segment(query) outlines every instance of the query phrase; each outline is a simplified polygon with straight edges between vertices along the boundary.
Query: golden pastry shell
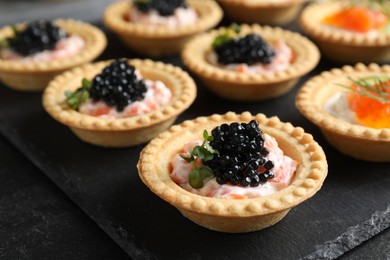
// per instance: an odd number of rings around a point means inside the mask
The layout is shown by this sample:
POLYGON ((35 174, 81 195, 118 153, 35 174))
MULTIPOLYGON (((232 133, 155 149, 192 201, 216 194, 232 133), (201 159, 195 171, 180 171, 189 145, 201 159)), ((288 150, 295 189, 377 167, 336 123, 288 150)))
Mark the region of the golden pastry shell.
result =
POLYGON ((107 7, 104 13, 103 21, 106 26, 120 37, 121 39, 129 48, 141 53, 152 56, 168 55, 178 53, 189 40, 195 35, 214 27, 222 19, 223 13, 220 7, 214 1, 206 0, 187 0, 188 5, 194 8, 199 15, 199 19, 194 24, 173 29, 161 26, 153 26, 134 23, 128 21, 124 19, 125 14, 129 11, 132 6, 131 1, 121 1, 114 3, 107 7))
POLYGON ((268 1, 239 0, 219 0, 219 2, 225 11, 226 15, 235 21, 242 23, 255 23, 273 25, 281 25, 286 24, 294 20, 297 16, 302 6, 307 0, 297 0, 275 1, 270 0, 268 1))
POLYGON ((293 126, 289 123, 283 123, 276 117, 268 118, 262 114, 253 115, 247 111, 241 114, 229 112, 223 115, 214 114, 208 117, 199 117, 193 120, 188 120, 179 125, 172 126, 169 130, 162 133, 148 144, 141 153, 137 167, 142 181, 157 195, 174 206, 186 217, 200 225, 213 230, 236 233, 259 230, 274 224, 283 218, 290 209, 314 195, 320 188, 327 174, 327 163, 325 155, 321 147, 315 142, 310 134, 305 133, 302 128, 293 126), (169 176, 171 169, 170 163, 174 155, 180 151, 184 144, 192 140, 200 138, 204 129, 211 131, 214 127, 223 123, 240 122, 248 122, 253 119, 257 120, 262 130, 275 138, 281 148, 286 154, 299 162, 294 179, 290 185, 276 193, 267 196, 241 200, 219 199, 197 195, 183 189, 174 182, 169 176))
POLYGON ((76 68, 57 77, 51 82, 45 91, 43 97, 43 105, 46 111, 56 120, 70 127, 73 132, 81 139, 89 143, 102 146, 113 147, 124 147, 136 145, 148 141, 167 128, 173 123, 177 116, 190 106, 196 97, 196 85, 190 76, 180 68, 160 62, 154 62, 150 60, 145 60, 133 59, 128 62, 136 67, 145 79, 156 80, 162 81, 172 91, 172 101, 167 105, 156 111, 137 116, 117 119, 104 119, 80 113, 70 108, 64 101, 66 98, 64 94, 65 91, 73 91, 80 87, 82 78, 91 79, 112 61, 104 61, 86 65, 76 68))
POLYGON ((390 60, 390 34, 385 34, 381 33, 376 35, 370 36, 363 34, 351 32, 344 30, 332 28, 323 24, 322 20, 326 17, 335 13, 347 7, 346 3, 341 1, 328 2, 312 4, 306 7, 302 13, 300 19, 300 23, 302 28, 318 45, 323 54, 328 58, 339 63, 352 63, 354 64, 360 62, 368 63, 375 62, 385 62, 390 60))
POLYGON ((254 101, 272 98, 283 95, 292 89, 300 77, 311 71, 318 64, 320 57, 320 53, 316 46, 306 38, 299 34, 276 27, 253 25, 247 25, 245 24, 240 26, 242 35, 253 33, 261 35, 268 42, 275 42, 282 39, 293 51, 294 59, 292 64, 284 70, 278 72, 249 74, 226 70, 212 64, 206 59, 206 55, 211 51, 211 45, 215 37, 224 32, 226 28, 222 27, 200 35, 189 42, 185 47, 182 53, 182 58, 185 65, 203 81, 206 87, 216 94, 224 98, 243 101, 254 101))
POLYGON ((376 129, 360 125, 350 123, 330 115, 324 108, 325 103, 334 95, 338 92, 346 90, 336 84, 350 85, 349 77, 355 79, 370 76, 379 76, 384 75, 388 76, 390 72, 390 65, 381 66, 375 64, 371 64, 367 66, 360 63, 354 66, 345 66, 340 69, 334 69, 324 72, 319 75, 314 77, 304 84, 296 96, 296 105, 302 114, 321 129, 328 142, 341 152, 352 157, 364 160, 379 162, 390 162, 390 129, 386 128, 382 129, 376 129))
MULTIPOLYGON (((42 91, 52 79, 57 75, 69 69, 91 61, 101 54, 107 45, 107 41, 103 32, 96 27, 84 22, 67 19, 68 20, 60 19, 55 21, 56 25, 64 29, 68 34, 76 34, 83 38, 85 42, 84 48, 78 53, 69 57, 59 60, 36 62, 29 62, 0 59, 0 80, 10 87, 18 90, 27 91, 42 91)), ((7 26, 0 29, 0 39, 12 36, 13 32, 11 26, 7 26)), ((24 26, 20 24, 16 26, 24 26)))

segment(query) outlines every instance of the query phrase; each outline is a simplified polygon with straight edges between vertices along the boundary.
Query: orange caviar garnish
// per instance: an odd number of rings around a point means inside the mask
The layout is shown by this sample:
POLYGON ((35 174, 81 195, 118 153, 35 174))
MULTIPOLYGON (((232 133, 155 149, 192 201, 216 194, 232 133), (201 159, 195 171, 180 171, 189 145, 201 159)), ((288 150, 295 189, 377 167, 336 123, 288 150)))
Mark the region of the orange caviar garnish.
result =
POLYGON ((327 17, 323 21, 323 23, 329 25, 337 27, 343 29, 355 32, 364 33, 368 32, 371 30, 376 30, 380 28, 385 25, 388 21, 388 17, 383 13, 379 11, 375 11, 364 7, 353 7, 346 9, 342 10, 339 12, 327 17))
POLYGON ((351 110, 355 112, 357 120, 363 125, 374 128, 390 128, 390 79, 368 78, 353 81, 352 92, 348 96, 348 103, 351 110))

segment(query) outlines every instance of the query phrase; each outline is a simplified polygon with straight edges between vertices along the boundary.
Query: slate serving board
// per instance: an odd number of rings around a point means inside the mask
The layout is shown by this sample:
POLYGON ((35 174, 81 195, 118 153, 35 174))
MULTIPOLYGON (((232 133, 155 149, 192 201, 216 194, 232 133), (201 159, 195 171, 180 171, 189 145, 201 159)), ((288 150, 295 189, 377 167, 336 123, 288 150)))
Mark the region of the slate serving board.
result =
MULTIPOLYGON (((66 127, 55 121, 42 109, 40 93, 24 93, 13 91, 0 84, 0 133, 8 139, 63 191, 134 259, 295 259, 313 256, 326 241, 333 240, 345 233, 348 228, 366 222, 377 210, 387 212, 386 208, 390 205, 390 163, 377 164, 356 160, 340 154, 327 143, 317 128, 303 117, 296 109, 294 103, 296 91, 310 77, 322 71, 338 66, 326 61, 321 61, 320 65, 311 73, 302 79, 291 92, 279 98, 262 102, 243 103, 224 100, 208 92, 198 80, 198 95, 194 104, 177 119, 176 124, 186 119, 231 111, 239 112, 263 113, 268 116, 278 115, 283 120, 304 128, 306 132, 313 134, 314 138, 324 148, 329 164, 329 173, 321 190, 312 198, 291 210, 283 220, 273 226, 261 231, 245 234, 228 234, 211 231, 197 225, 186 219, 173 207, 155 196, 141 181, 135 168, 143 145, 130 148, 114 149, 96 147, 82 142, 66 127)), ((109 46, 99 60, 120 57, 143 57, 129 51, 108 31, 109 46)), ((179 56, 175 56, 158 60, 182 66, 179 56)), ((389 214, 381 216, 385 222, 376 233, 388 228, 389 214)), ((341 247, 341 254, 353 248, 353 247, 341 247)), ((376 232, 369 232, 365 239, 371 237, 376 232)), ((297 29, 296 25, 292 25, 288 28, 297 29)))

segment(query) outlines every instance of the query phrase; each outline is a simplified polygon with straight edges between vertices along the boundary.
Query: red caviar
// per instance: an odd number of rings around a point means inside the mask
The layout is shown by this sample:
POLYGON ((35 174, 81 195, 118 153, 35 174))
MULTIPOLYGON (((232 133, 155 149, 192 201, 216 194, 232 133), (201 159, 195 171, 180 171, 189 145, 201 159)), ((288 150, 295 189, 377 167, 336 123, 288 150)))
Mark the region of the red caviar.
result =
POLYGON ((361 94, 360 88, 363 88, 354 83, 352 86, 352 93, 348 97, 348 103, 351 110, 355 112, 356 117, 359 122, 363 125, 374 128, 390 128, 390 100, 388 95, 387 99, 379 94, 378 91, 381 91, 385 94, 390 95, 390 80, 386 80, 379 83, 374 83, 371 87, 376 89, 376 91, 370 90, 365 89, 366 94, 361 94))
POLYGON ((380 11, 376 11, 372 10, 362 7, 353 7, 346 9, 342 10, 339 12, 327 17, 323 21, 323 23, 329 25, 337 27, 343 29, 355 32, 364 33, 368 32, 371 30, 376 30, 380 28, 385 25, 388 21, 388 17, 380 11))

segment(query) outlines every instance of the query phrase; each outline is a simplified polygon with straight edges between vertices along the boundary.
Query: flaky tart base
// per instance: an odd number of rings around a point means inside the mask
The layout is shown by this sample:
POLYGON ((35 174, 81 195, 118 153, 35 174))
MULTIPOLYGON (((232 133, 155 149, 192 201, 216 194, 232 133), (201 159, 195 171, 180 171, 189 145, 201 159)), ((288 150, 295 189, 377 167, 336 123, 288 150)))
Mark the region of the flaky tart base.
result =
POLYGON ((112 4, 105 9, 103 20, 104 24, 112 31, 119 36, 125 45, 136 52, 152 56, 170 55, 180 52, 185 44, 193 37, 197 34, 205 31, 215 26, 222 19, 223 13, 220 7, 214 1, 206 0, 188 0, 188 5, 195 9, 199 17, 198 21, 191 25, 172 29, 161 26, 156 26, 144 25, 127 21, 124 17, 133 5, 130 1, 120 1, 112 4))
POLYGON ((326 17, 337 12, 346 7, 340 1, 320 4, 312 4, 305 8, 300 18, 300 23, 302 28, 316 43, 318 45, 324 56, 336 62, 344 64, 346 63, 353 64, 360 62, 366 63, 377 62, 386 62, 390 61, 390 34, 381 34, 374 36, 369 36, 344 30, 332 28, 323 24, 322 25, 322 20, 326 17))
POLYGON ((322 148, 314 141, 312 136, 304 132, 302 128, 293 126, 289 123, 282 123, 277 117, 267 118, 264 114, 251 115, 248 111, 241 114, 229 112, 223 115, 214 114, 208 117, 200 117, 193 120, 188 120, 179 125, 172 126, 169 130, 162 133, 148 144, 141 153, 137 167, 142 181, 158 196, 174 206, 186 217, 196 223, 207 228, 218 231, 235 233, 256 231, 271 226, 283 218, 291 208, 311 197, 320 189, 327 174, 327 162, 322 148), (204 129, 211 131, 214 127, 223 123, 240 122, 248 122, 253 119, 257 120, 261 129, 266 133, 274 137, 285 154, 298 161, 298 165, 295 176, 291 184, 278 192, 268 196, 239 200, 210 198, 194 194, 183 189, 170 178, 171 164, 174 155, 178 153, 187 142, 200 138, 204 129))
POLYGON ((297 17, 300 10, 302 6, 307 0, 292 0, 281 2, 276 2, 271 0, 267 1, 239 0, 220 0, 218 1, 224 9, 226 15, 232 19, 237 22, 244 23, 258 23, 262 25, 283 25, 288 23, 292 21, 297 17))
POLYGON ((276 28, 265 26, 253 25, 251 26, 243 24, 241 28, 242 35, 253 33, 261 35, 267 42, 275 42, 282 39, 293 51, 294 60, 290 66, 284 70, 278 72, 249 74, 231 71, 218 67, 210 63, 206 58, 207 53, 211 52, 211 45, 215 37, 224 32, 225 28, 220 28, 198 36, 189 42, 185 47, 182 53, 182 58, 185 65, 202 80, 206 87, 216 94, 227 99, 243 101, 255 101, 278 97, 290 91, 301 77, 310 71, 318 64, 320 57, 319 51, 315 45, 306 38, 299 34, 276 27, 276 28))
MULTIPOLYGON (((26 91, 42 91, 54 77, 69 69, 89 62, 93 60, 103 52, 107 44, 106 38, 103 32, 96 27, 80 21, 59 19, 55 21, 56 25, 62 28, 69 34, 77 34, 85 41, 85 45, 82 50, 76 54, 66 58, 58 60, 37 62, 5 60, 0 58, 0 80, 8 86, 17 90, 26 91)), ((13 35, 13 31, 10 25, 0 29, 0 39, 4 39, 13 35)))
POLYGON ((79 67, 60 75, 50 82, 49 86, 45 89, 42 102, 45 109, 52 117, 61 123, 68 126, 79 138, 86 142, 96 145, 110 147, 127 147, 143 143, 148 141, 170 126, 175 121, 176 117, 191 105, 196 96, 196 85, 190 76, 180 68, 160 62, 154 62, 150 60, 142 60, 134 59, 129 62, 137 68, 145 79, 156 80, 162 81, 172 92, 172 101, 167 105, 158 110, 142 115, 116 119, 104 119, 80 113, 72 109, 64 102, 66 98, 64 94, 65 91, 73 91, 80 87, 83 78, 91 79, 112 61, 106 61, 89 64, 79 67))
POLYGON ((377 129, 349 123, 339 119, 329 114, 324 108, 325 103, 334 95, 338 92, 345 91, 345 88, 339 86, 338 84, 346 85, 351 84, 349 78, 355 79, 370 76, 388 76, 390 72, 390 66, 386 65, 381 67, 376 64, 370 64, 368 67, 362 64, 358 64, 353 67, 349 66, 345 66, 340 69, 334 69, 324 72, 305 83, 299 91, 296 97, 296 105, 302 114, 319 127, 329 143, 341 152, 352 157, 364 160, 378 162, 390 162, 390 128, 377 129))

